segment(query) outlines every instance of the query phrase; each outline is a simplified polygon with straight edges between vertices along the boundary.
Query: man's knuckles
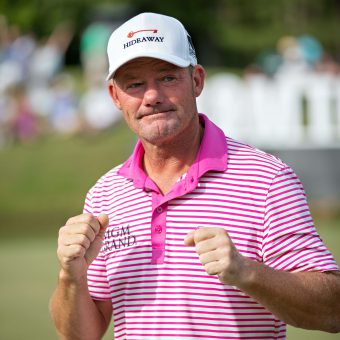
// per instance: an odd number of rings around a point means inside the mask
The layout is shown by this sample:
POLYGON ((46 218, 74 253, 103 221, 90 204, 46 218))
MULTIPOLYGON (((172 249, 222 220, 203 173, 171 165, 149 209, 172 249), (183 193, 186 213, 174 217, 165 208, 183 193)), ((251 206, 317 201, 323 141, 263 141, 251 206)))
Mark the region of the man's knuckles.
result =
POLYGON ((81 223, 81 222, 90 223, 93 219, 93 215, 91 214, 86 213, 71 217, 67 220, 66 225, 81 223))
POLYGON ((81 225, 85 224, 90 226, 96 234, 99 232, 100 228, 100 224, 97 218, 91 214, 82 214, 71 218, 67 220, 66 225, 67 226, 72 226, 81 224, 81 225))
POLYGON ((81 222, 76 224, 66 225, 60 228, 59 233, 59 237, 65 238, 78 234, 84 235, 89 238, 91 242, 95 239, 96 235, 95 231, 94 231, 92 226, 85 222, 81 222))
POLYGON ((201 227, 194 232, 194 237, 195 243, 203 241, 208 239, 217 238, 228 238, 228 234, 226 230, 222 228, 218 227, 201 227))
POLYGON ((75 257, 84 257, 86 249, 81 245, 79 244, 75 244, 71 246, 72 254, 75 257))
POLYGON ((218 248, 212 251, 200 254, 199 257, 201 263, 204 264, 215 261, 223 261, 230 258, 231 254, 231 250, 228 246, 227 248, 218 248))
POLYGON ((82 246, 86 249, 88 249, 91 244, 91 242, 89 238, 86 235, 82 234, 75 234, 77 235, 73 235, 73 237, 69 238, 68 241, 69 242, 68 245, 70 245, 77 244, 82 246))
POLYGON ((232 247, 232 245, 230 239, 228 238, 221 237, 215 236, 213 238, 201 241, 197 243, 196 244, 196 251, 198 255, 217 250, 221 255, 228 255, 232 247))
POLYGON ((64 263, 74 260, 75 258, 84 257, 85 255, 86 250, 82 245, 78 244, 72 244, 72 245, 65 247, 60 247, 57 252, 59 260, 60 258, 64 263))
POLYGON ((219 274, 221 270, 219 261, 212 261, 214 262, 210 262, 204 265, 205 271, 210 275, 215 275, 219 274))

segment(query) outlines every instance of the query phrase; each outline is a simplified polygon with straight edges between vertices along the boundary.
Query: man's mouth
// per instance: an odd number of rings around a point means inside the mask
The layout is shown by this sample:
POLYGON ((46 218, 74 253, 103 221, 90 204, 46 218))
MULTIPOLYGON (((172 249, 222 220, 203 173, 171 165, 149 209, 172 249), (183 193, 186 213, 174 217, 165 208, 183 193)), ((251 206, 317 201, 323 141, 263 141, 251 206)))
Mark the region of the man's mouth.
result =
POLYGON ((141 119, 145 117, 153 116, 161 114, 168 114, 170 112, 174 111, 173 109, 165 108, 163 109, 156 109, 149 112, 145 112, 141 113, 138 115, 138 119, 141 119))

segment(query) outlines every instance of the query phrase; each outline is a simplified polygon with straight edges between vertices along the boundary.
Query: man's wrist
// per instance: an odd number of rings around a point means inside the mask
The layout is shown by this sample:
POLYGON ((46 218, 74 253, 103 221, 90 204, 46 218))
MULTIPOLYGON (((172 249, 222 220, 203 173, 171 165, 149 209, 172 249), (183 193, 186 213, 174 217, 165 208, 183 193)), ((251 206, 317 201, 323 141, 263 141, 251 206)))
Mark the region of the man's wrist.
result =
POLYGON ((86 274, 82 275, 72 275, 63 269, 61 269, 59 273, 59 283, 63 284, 67 286, 82 287, 86 287, 87 289, 87 276, 86 274))
POLYGON ((247 288, 252 286, 252 285, 256 284, 257 277, 260 264, 255 261, 246 258, 242 256, 238 266, 235 271, 234 275, 230 275, 230 273, 222 273, 219 276, 220 281, 225 284, 236 286, 241 289, 247 288))
POLYGON ((242 287, 246 288, 250 287, 256 283, 256 278, 258 274, 259 267, 257 262, 246 258, 244 258, 244 260, 240 269, 240 271, 236 285, 241 288, 242 287))

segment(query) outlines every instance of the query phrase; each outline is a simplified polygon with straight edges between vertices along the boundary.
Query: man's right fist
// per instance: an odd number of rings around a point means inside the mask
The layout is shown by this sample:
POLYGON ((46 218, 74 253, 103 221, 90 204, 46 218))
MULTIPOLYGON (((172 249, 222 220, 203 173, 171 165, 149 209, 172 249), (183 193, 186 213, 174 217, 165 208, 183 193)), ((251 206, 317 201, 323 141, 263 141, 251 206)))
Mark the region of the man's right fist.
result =
POLYGON ((107 215, 103 214, 96 217, 90 214, 82 214, 71 218, 67 221, 66 225, 60 228, 59 232, 57 256, 61 266, 64 277, 71 280, 77 280, 82 279, 86 276, 88 267, 97 256, 101 248, 104 239, 105 231, 109 223, 109 219, 107 215))

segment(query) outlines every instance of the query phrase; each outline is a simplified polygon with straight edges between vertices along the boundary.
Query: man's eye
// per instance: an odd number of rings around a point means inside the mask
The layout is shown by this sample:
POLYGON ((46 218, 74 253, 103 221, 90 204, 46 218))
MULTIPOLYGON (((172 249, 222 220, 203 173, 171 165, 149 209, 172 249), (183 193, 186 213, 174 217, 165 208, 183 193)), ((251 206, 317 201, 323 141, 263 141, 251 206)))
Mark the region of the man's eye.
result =
POLYGON ((168 82, 174 81, 176 78, 172 76, 165 76, 163 79, 163 81, 168 82))
POLYGON ((134 89, 139 87, 143 84, 139 82, 138 82, 130 84, 126 87, 129 89, 134 89))

